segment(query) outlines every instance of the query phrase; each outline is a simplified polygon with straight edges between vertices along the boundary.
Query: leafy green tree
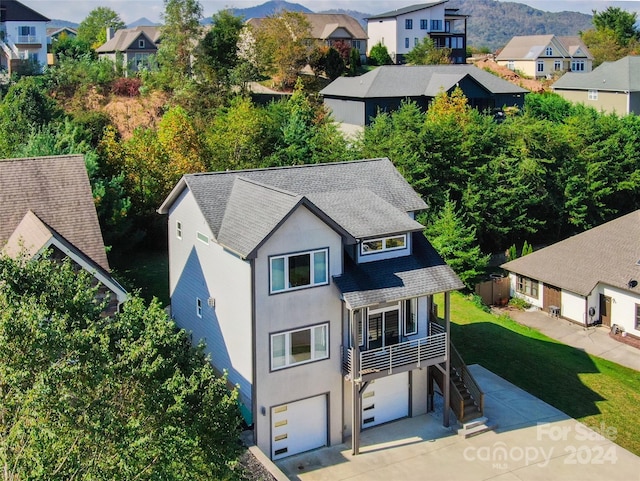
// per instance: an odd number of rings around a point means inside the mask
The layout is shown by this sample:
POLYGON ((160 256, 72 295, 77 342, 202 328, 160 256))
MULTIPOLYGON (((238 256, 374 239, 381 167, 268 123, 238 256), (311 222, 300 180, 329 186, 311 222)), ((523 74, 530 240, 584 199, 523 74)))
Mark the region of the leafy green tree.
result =
POLYGON ((447 64, 451 64, 451 49, 447 48, 437 48, 433 39, 427 36, 405 55, 405 59, 409 64, 416 65, 424 65, 447 64))
POLYGON ((640 38, 640 33, 636 27, 637 19, 637 12, 629 12, 618 7, 611 7, 611 6, 600 12, 593 10, 593 16, 592 21, 597 31, 608 30, 613 31, 618 44, 622 46, 627 46, 629 42, 640 38))
POLYGON ((227 479, 238 453, 237 437, 240 420, 237 405, 237 391, 227 391, 226 379, 216 377, 201 348, 190 348, 188 333, 178 331, 156 300, 147 305, 136 295, 132 295, 122 311, 111 318, 101 316, 101 306, 94 301, 97 290, 86 272, 76 270, 71 262, 57 262, 47 259, 31 260, 0 257, 0 433, 0 465, 5 479, 135 479, 146 480, 161 479, 184 480, 227 479))
POLYGON ((309 41, 311 37, 311 25, 304 15, 298 12, 284 11, 264 18, 254 33, 255 37, 255 46, 261 70, 265 75, 274 76, 283 88, 294 86, 300 70, 306 65, 314 46, 309 41))
POLYGON ((355 76, 357 74, 357 70, 361 63, 360 53, 358 49, 352 48, 350 53, 349 64, 349 70, 348 74, 351 76, 355 76))
POLYGON ((52 45, 52 51, 57 61, 59 61, 64 57, 78 60, 84 56, 87 56, 93 59, 97 58, 95 52, 89 43, 76 37, 66 36, 57 39, 52 45))
POLYGON ((389 65, 393 63, 391 58, 386 47, 380 42, 371 48, 369 55, 369 63, 372 65, 389 65))
POLYGON ((424 233, 436 250, 469 288, 473 287, 475 279, 484 272, 489 260, 489 255, 483 255, 478 244, 475 228, 466 224, 463 215, 457 210, 456 203, 447 197, 443 207, 438 214, 426 222, 424 233))
POLYGON ((326 54, 324 69, 327 76, 330 80, 334 80, 344 73, 345 68, 345 64, 343 59, 338 51, 333 48, 329 48, 326 54))
POLYGON ((196 50, 196 57, 195 68, 198 74, 206 81, 213 82, 220 86, 228 86, 232 80, 232 73, 238 64, 238 45, 240 34, 244 25, 241 17, 235 16, 228 10, 221 10, 212 16, 213 25, 201 41, 196 50))
POLYGON ((157 56, 160 67, 160 75, 163 85, 171 89, 179 89, 191 76, 192 70, 191 60, 195 45, 194 40, 200 38, 201 27, 200 22, 202 15, 202 5, 196 0, 164 0, 164 6, 165 10, 163 16, 164 24, 161 29, 162 40, 159 47, 157 56))
POLYGON ((585 31, 580 34, 583 41, 587 46, 594 57, 593 64, 594 67, 608 61, 615 61, 633 52, 633 49, 637 46, 636 42, 629 42, 629 46, 625 46, 619 43, 615 32, 611 29, 605 28, 603 29, 590 29, 585 31))
POLYGON ((77 36, 78 40, 87 43, 94 49, 98 47, 106 42, 106 28, 113 28, 114 30, 122 29, 126 27, 125 23, 121 19, 118 13, 108 7, 97 7, 90 12, 84 20, 78 25, 77 36))

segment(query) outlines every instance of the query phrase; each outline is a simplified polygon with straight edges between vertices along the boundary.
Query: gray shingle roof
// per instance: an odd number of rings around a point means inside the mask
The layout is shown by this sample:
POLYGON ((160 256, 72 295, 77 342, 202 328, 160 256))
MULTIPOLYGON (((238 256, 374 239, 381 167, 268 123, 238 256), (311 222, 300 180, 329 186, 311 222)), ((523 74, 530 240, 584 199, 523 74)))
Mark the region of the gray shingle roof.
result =
POLYGON ((340 276, 334 277, 334 281, 341 292, 345 301, 350 309, 356 309, 380 303, 396 301, 418 296, 428 295, 464 288, 463 284, 448 265, 444 262, 421 233, 415 233, 412 239, 414 255, 368 263, 356 264, 346 255, 344 273, 340 276))
POLYGON ((367 18, 368 20, 388 18, 393 18, 401 15, 418 11, 442 4, 447 2, 448 0, 433 2, 432 3, 418 4, 409 6, 386 12, 372 16, 367 18))
MULTIPOLYGON (((634 279, 640 282, 640 209, 619 218, 502 265, 504 269, 538 280, 583 296, 587 296, 600 283, 627 290, 629 280, 634 279)), ((635 288, 633 292, 640 292, 640 286, 635 288)))
POLYGON ((613 62, 607 62, 600 65, 592 71, 584 73, 571 72, 564 75, 552 85, 553 89, 583 90, 596 89, 602 91, 617 91, 621 92, 640 91, 640 56, 628 56, 613 62))
POLYGON ((145 50, 153 49, 159 41, 161 32, 161 28, 157 26, 139 26, 131 29, 121 29, 116 31, 111 39, 97 48, 96 49, 97 54, 98 53, 123 52, 130 49, 139 49, 134 43, 142 34, 152 44, 146 45, 145 50))
POLYGON ((408 66, 381 66, 359 77, 340 77, 319 92, 325 96, 360 98, 398 98, 424 96, 435 97, 441 90, 448 91, 468 75, 488 91, 494 94, 520 94, 528 91, 472 65, 446 65, 408 66))
POLYGON ((568 58, 575 55, 579 49, 583 54, 581 57, 593 59, 592 55, 584 43, 579 36, 556 36, 549 34, 545 35, 513 36, 496 57, 497 61, 516 60, 534 60, 543 55, 547 46, 554 46, 554 53, 553 57, 559 57, 568 58))
POLYGON ((25 21, 48 22, 51 20, 27 6, 15 0, 3 0, 0 4, 5 10, 4 15, 4 21, 25 21))
POLYGON ((78 249, 107 271, 109 266, 83 156, 79 155, 0 160, 0 246, 4 245, 27 213, 30 210, 78 249))
POLYGON ((421 229, 420 225, 409 217, 406 213, 425 209, 427 206, 396 169, 388 158, 264 169, 185 175, 159 209, 159 213, 168 213, 170 206, 186 187, 191 191, 216 240, 242 255, 249 255, 298 203, 303 202, 317 214, 331 220, 343 236, 356 238, 377 236, 421 229))

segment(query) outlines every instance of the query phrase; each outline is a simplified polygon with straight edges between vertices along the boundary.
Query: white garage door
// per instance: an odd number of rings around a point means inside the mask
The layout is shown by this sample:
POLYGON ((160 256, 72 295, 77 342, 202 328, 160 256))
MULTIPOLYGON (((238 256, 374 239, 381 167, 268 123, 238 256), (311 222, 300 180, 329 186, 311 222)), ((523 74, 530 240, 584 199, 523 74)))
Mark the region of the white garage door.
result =
POLYGON ((326 394, 314 397, 282 405, 272 408, 271 416, 272 422, 272 459, 278 459, 327 445, 327 399, 326 394))
POLYGON ((369 383, 363 394, 362 405, 363 409, 362 416, 362 428, 370 427, 404 417, 409 416, 409 397, 408 372, 377 379, 369 383))

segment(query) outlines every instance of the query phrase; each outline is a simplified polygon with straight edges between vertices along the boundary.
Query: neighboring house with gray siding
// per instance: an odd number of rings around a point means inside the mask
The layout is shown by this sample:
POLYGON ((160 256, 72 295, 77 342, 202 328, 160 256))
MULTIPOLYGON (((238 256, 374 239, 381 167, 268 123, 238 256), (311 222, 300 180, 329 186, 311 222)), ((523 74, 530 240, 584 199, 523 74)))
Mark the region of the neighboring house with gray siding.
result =
POLYGON ((159 26, 136 26, 138 27, 127 29, 121 29, 114 32, 112 28, 107 28, 107 41, 96 49, 99 58, 108 58, 115 64, 120 61, 122 62, 121 67, 129 71, 135 72, 152 68, 154 66, 153 58, 157 53, 160 41, 161 30, 159 26))
MULTIPOLYGON (((354 454, 358 452, 360 430, 399 418, 420 415, 433 408, 433 383, 439 381, 449 387, 449 293, 464 286, 422 235, 423 226, 415 221, 415 213, 428 207, 386 158, 327 164, 185 175, 158 210, 168 215, 171 313, 178 325, 192 333, 193 342, 205 341, 214 366, 220 371, 227 370, 229 382, 240 386, 240 396, 257 445, 274 460, 326 445, 340 444, 351 434, 354 454), (443 321, 434 316, 433 295, 444 292, 443 321)), ((443 409, 443 423, 449 424, 449 409, 443 409)), ((441 390, 449 402, 449 388, 441 390)))
POLYGON ((12 256, 25 255, 29 258, 37 257, 47 252, 55 259, 69 258, 78 266, 90 273, 100 286, 98 295, 103 299, 108 297, 107 314, 113 313, 127 299, 127 292, 111 275, 108 261, 83 156, 79 155, 58 156, 0 160, 0 253, 12 256))
POLYGON ((550 313, 586 326, 600 323, 608 327, 616 325, 630 335, 640 338, 640 209, 631 213, 502 265, 510 274, 512 296, 523 298, 533 305, 550 313))
POLYGON ((605 62, 589 73, 581 74, 567 73, 552 85, 553 91, 567 100, 574 103, 579 103, 593 107, 606 113, 615 113, 619 115, 633 114, 640 115, 640 56, 628 56, 613 62, 605 62))
POLYGON ((374 117, 380 112, 391 112, 397 110, 403 101, 410 100, 415 102, 423 111, 427 110, 430 103, 440 92, 450 93, 457 87, 461 88, 470 105, 482 111, 489 109, 515 106, 521 108, 524 104, 524 97, 528 91, 472 65, 430 65, 428 66, 381 66, 359 77, 339 77, 321 91, 325 104, 332 112, 334 119, 339 122, 356 125, 369 125, 374 117))

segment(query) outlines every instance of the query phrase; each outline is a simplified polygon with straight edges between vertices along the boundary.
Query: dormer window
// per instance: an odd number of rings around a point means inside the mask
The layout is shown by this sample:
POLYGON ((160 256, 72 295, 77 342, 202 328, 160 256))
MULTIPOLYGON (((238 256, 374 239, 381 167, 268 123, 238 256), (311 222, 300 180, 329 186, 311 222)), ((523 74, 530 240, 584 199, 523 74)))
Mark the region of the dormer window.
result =
POLYGON ((361 255, 366 255, 388 251, 404 249, 407 247, 406 234, 401 235, 381 238, 366 240, 361 243, 361 255))
POLYGON ((145 48, 145 40, 143 39, 139 39, 138 46, 138 48, 143 49, 145 48))

